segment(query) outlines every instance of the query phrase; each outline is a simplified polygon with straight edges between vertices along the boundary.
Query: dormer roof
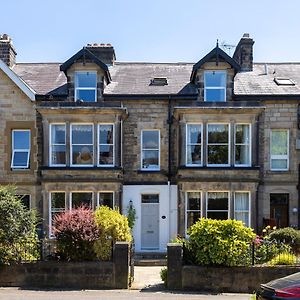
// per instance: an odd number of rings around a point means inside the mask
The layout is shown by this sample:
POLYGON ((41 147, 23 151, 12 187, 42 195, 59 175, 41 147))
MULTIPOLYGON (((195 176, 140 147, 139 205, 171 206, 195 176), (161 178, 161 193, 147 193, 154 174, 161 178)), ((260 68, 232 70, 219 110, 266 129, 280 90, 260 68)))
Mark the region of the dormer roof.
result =
POLYGON ((84 62, 87 58, 92 61, 97 65, 104 71, 106 78, 107 82, 110 83, 111 81, 111 77, 109 71, 108 66, 104 63, 96 56, 90 51, 85 47, 84 47, 60 66, 60 70, 66 73, 66 72, 74 63, 80 59, 83 59, 84 62))
POLYGON ((190 81, 193 82, 195 81, 196 74, 198 69, 205 63, 210 61, 214 58, 216 58, 216 63, 217 65, 220 59, 221 59, 228 63, 228 64, 232 66, 232 67, 237 73, 240 69, 240 65, 231 57, 225 52, 221 49, 219 48, 218 43, 215 48, 212 50, 205 56, 195 64, 194 65, 192 71, 191 78, 190 76, 190 81))

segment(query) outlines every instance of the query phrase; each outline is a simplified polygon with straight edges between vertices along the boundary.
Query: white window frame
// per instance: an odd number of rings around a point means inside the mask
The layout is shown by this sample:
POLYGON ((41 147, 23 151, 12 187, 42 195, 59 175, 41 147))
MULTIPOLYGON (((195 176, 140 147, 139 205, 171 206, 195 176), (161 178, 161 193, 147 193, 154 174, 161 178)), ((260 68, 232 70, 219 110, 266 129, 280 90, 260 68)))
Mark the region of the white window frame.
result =
POLYGON ((270 170, 273 171, 288 171, 289 169, 289 151, 290 153, 289 144, 289 129, 276 128, 272 128, 271 130, 270 128, 270 170), (286 131, 287 133, 287 154, 285 155, 272 155, 272 135, 273 131, 286 131), (281 169, 276 168, 272 168, 272 160, 286 160, 287 162, 287 168, 281 169))
POLYGON ((73 209, 72 205, 73 201, 73 193, 91 193, 92 195, 91 203, 91 207, 90 207, 93 211, 94 207, 94 192, 90 190, 72 190, 71 192, 70 190, 69 197, 69 210, 72 210, 73 209))
POLYGON ((97 147, 97 166, 100 167, 114 167, 115 165, 115 124, 113 123, 98 123, 97 128, 97 140, 98 138, 97 147), (99 163, 100 159, 100 149, 102 145, 108 145, 113 146, 113 164, 101 164, 99 163), (112 125, 113 129, 113 144, 100 144, 100 127, 104 125, 112 125))
POLYGON ((94 165, 95 158, 94 155, 94 124, 92 123, 71 123, 70 126, 70 166, 73 167, 93 167, 94 165), (73 164, 73 151, 72 134, 72 130, 73 126, 77 126, 77 125, 81 126, 82 125, 88 125, 92 126, 92 144, 73 144, 76 146, 85 145, 92 146, 93 152, 92 151, 93 158, 93 162, 90 164, 73 164))
POLYGON ((77 95, 79 90, 94 90, 95 92, 95 97, 94 101, 84 101, 87 102, 97 102, 97 72, 92 70, 87 70, 83 71, 78 71, 74 72, 74 78, 75 94, 74 101, 80 101, 80 99, 77 99, 77 95), (85 74, 87 73, 92 73, 96 75, 96 87, 78 87, 77 84, 77 77, 76 79, 77 74, 85 74))
POLYGON ((219 190, 221 191, 210 190, 212 191, 207 191, 206 194, 206 218, 208 218, 207 213, 210 212, 225 212, 225 210, 208 210, 208 194, 211 193, 227 193, 228 197, 228 206, 227 215, 227 219, 230 219, 230 208, 231 210, 230 204, 231 200, 230 202, 231 196, 230 198, 231 194, 229 190, 225 191, 219 190))
POLYGON ((160 130, 158 129, 144 129, 142 130, 141 131, 141 161, 140 159, 141 166, 141 170, 146 171, 160 171, 160 146, 160 130), (143 132, 147 132, 145 131, 158 131, 158 149, 143 149, 143 132), (143 168, 143 151, 158 151, 158 164, 157 168, 143 168))
MULTIPOLYGON (((53 164, 52 161, 52 156, 53 146, 65 146, 65 157, 67 154, 67 141, 66 137, 67 125, 66 123, 51 123, 49 127, 50 128, 49 143, 49 165, 52 167, 63 167, 67 165, 65 164, 53 164), (64 125, 65 129, 65 144, 52 144, 52 133, 53 129, 51 128, 56 125, 64 125)), ((67 159, 66 156, 65 159, 67 159)))
POLYGON ((187 229, 188 231, 187 224, 187 213, 190 212, 200 212, 200 217, 199 219, 203 218, 203 196, 202 191, 198 190, 189 190, 185 192, 185 236, 187 236, 187 229), (188 200, 188 194, 191 193, 199 193, 200 195, 200 211, 198 210, 190 210, 187 208, 188 200))
POLYGON ((31 130, 29 129, 13 129, 12 132, 12 148, 11 165, 11 169, 29 169, 29 165, 31 148, 31 130), (14 132, 18 132, 16 131, 25 132, 29 132, 29 149, 14 149, 14 132), (17 152, 26 152, 27 154, 27 159, 26 166, 19 166, 12 164, 14 163, 14 159, 15 153, 19 153, 17 152))
POLYGON ((49 238, 54 238, 54 236, 52 232, 52 199, 52 194, 59 193, 64 193, 65 195, 65 209, 63 210, 57 211, 55 212, 59 213, 67 211, 67 202, 66 200, 67 196, 67 192, 65 191, 57 190, 59 191, 54 190, 56 191, 50 191, 48 196, 49 210, 49 216, 48 214, 49 220, 49 238))
POLYGON ((230 166, 231 160, 230 162, 231 154, 231 133, 230 135, 231 129, 231 124, 229 123, 207 123, 206 126, 206 158, 207 166, 210 167, 226 167, 230 166), (211 125, 228 125, 228 143, 224 144, 225 143, 212 144, 208 144, 208 137, 209 139, 208 130, 208 126, 211 125), (228 145, 228 164, 209 164, 208 161, 209 158, 208 153, 208 149, 210 145, 223 146, 228 145))
POLYGON ((249 216, 248 218, 249 220, 249 224, 244 224, 245 226, 250 227, 251 227, 251 192, 249 191, 244 191, 238 190, 233 192, 234 202, 233 204, 234 208, 234 218, 236 221, 235 215, 236 217, 236 212, 244 213, 247 212, 249 216), (236 193, 242 193, 246 194, 247 193, 248 195, 249 209, 248 211, 244 210, 242 210, 236 211, 236 203, 235 201, 236 197, 236 193))
POLYGON ((113 206, 112 208, 116 207, 115 206, 115 192, 113 191, 105 190, 101 190, 97 192, 97 202, 96 206, 97 208, 100 207, 100 193, 105 194, 112 194, 113 196, 113 206))
POLYGON ((208 70, 203 72, 205 73, 203 74, 204 78, 204 101, 211 102, 226 102, 226 94, 227 78, 227 74, 226 70, 208 70), (209 73, 223 73, 225 76, 225 87, 221 86, 215 87, 209 86, 208 88, 206 85, 206 74, 208 74, 209 73), (219 101, 210 101, 206 100, 206 91, 207 89, 214 90, 212 89, 219 90, 224 90, 224 99, 219 101))
POLYGON ((187 123, 186 126, 186 145, 185 149, 186 153, 186 166, 191 167, 202 167, 203 165, 203 123, 187 123), (195 143, 189 143, 188 138, 188 127, 191 125, 201 125, 201 163, 199 164, 189 164, 188 161, 188 146, 192 146, 199 145, 199 143, 193 144, 195 143))
POLYGON ((238 167, 250 167, 252 164, 252 128, 251 123, 235 123, 234 126, 234 165, 238 167), (239 125, 248 125, 249 127, 249 144, 246 144, 236 143, 236 127, 239 125), (249 163, 247 164, 237 164, 235 159, 236 151, 236 146, 246 146, 248 145, 249 147, 249 163))

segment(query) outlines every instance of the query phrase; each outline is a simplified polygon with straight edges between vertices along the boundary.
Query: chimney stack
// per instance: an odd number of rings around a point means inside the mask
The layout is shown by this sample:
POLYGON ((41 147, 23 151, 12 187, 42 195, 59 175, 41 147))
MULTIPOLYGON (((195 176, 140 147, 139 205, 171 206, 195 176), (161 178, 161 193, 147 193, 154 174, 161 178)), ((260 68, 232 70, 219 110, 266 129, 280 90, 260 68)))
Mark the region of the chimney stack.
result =
POLYGON ((0 59, 6 64, 10 67, 12 67, 16 62, 16 56, 17 54, 13 45, 11 38, 6 34, 0 34, 0 59))
POLYGON ((253 69, 253 46, 254 42, 252 38, 251 39, 249 33, 244 33, 242 38, 240 40, 233 55, 233 59, 234 59, 239 63, 241 67, 241 71, 252 71, 253 69))
POLYGON ((86 49, 93 53, 94 55, 104 63, 107 65, 113 65, 116 59, 116 57, 114 49, 112 45, 111 44, 107 44, 101 43, 102 44, 95 43, 91 43, 93 44, 87 44, 86 49))

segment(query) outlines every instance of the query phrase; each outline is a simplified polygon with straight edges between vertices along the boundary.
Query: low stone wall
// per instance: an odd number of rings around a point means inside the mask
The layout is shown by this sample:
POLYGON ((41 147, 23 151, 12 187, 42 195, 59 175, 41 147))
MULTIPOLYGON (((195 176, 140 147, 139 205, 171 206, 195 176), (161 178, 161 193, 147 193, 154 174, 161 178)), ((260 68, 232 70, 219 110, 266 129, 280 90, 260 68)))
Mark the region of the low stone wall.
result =
POLYGON ((218 293, 223 292, 252 293, 259 288, 261 283, 266 283, 274 279, 292 274, 300 271, 300 267, 284 266, 264 267, 266 266, 233 267, 207 267, 183 265, 183 252, 180 244, 168 244, 168 280, 167 285, 169 289, 197 290, 198 291, 218 293))
POLYGON ((59 288, 88 289, 119 288, 124 289, 128 288, 129 260, 129 244, 120 242, 115 245, 113 262, 100 262, 96 261, 84 262, 68 262, 46 261, 42 261, 31 263, 14 264, 5 266, 0 266, 0 286, 5 287, 11 287, 13 286, 29 288, 59 288))

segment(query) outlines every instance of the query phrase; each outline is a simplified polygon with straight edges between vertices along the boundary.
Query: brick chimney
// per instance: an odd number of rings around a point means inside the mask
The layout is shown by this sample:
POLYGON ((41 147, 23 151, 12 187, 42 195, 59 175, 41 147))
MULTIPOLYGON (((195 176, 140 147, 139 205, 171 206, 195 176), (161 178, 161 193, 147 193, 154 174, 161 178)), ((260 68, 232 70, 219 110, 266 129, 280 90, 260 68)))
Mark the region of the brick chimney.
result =
POLYGON ((10 67, 11 67, 15 64, 16 60, 16 56, 17 54, 13 45, 12 42, 11 38, 6 34, 1 35, 0 33, 0 59, 10 67))
POLYGON ((253 69, 253 46, 254 42, 252 38, 251 39, 249 33, 244 33, 242 38, 240 40, 233 55, 233 59, 234 59, 239 63, 241 67, 241 71, 252 71, 253 69))
POLYGON ((86 49, 87 49, 91 52, 97 57, 104 63, 108 65, 113 65, 116 59, 116 57, 114 49, 112 45, 110 44, 106 44, 100 43, 102 44, 93 43, 95 44, 87 44, 86 49))

